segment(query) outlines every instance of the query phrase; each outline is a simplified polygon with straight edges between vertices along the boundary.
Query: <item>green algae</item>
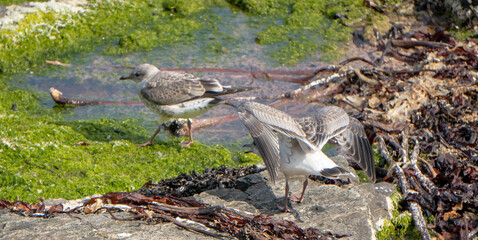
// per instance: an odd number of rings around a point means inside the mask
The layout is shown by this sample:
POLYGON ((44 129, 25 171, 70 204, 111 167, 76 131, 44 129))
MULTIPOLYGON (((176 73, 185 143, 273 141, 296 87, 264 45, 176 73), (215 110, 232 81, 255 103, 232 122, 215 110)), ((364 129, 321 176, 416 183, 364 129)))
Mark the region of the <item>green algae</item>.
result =
POLYGON ((269 14, 279 14, 280 10, 285 10, 293 2, 291 1, 269 0, 225 0, 230 4, 237 7, 243 11, 252 14, 262 15, 269 14))
POLYGON ((51 59, 57 56, 66 56, 70 54, 82 51, 91 51, 92 48, 82 43, 78 36, 83 34, 83 31, 74 31, 68 32, 67 29, 72 29, 77 17, 67 14, 62 15, 51 12, 46 13, 37 10, 37 12, 29 14, 19 23, 15 29, 11 29, 5 28, 0 30, 0 72, 6 73, 27 72, 32 69, 38 69, 45 64, 45 60, 51 59))
POLYGON ((449 34, 453 36, 457 39, 464 41, 474 38, 476 39, 478 36, 478 35, 477 31, 473 30, 469 30, 457 29, 455 30, 451 30, 447 31, 447 34, 449 34))
POLYGON ((336 60, 341 56, 340 45, 344 43, 350 39, 353 29, 347 26, 356 24, 366 20, 365 16, 370 15, 369 10, 363 6, 362 1, 346 0, 333 2, 309 0, 310 1, 298 1, 290 5, 290 8, 286 9, 282 12, 281 18, 284 22, 280 25, 276 24, 268 27, 263 31, 259 33, 256 39, 257 43, 266 45, 277 44, 281 46, 278 50, 271 53, 273 57, 282 63, 291 64, 295 64, 304 59, 311 56, 315 52, 320 51, 322 55, 322 60, 336 60))
POLYGON ((162 6, 165 10, 170 12, 173 14, 178 14, 182 16, 186 16, 200 11, 206 9, 207 7, 220 6, 226 6, 226 5, 223 1, 219 0, 198 0, 194 1, 186 0, 163 0, 162 2, 162 6))
POLYGON ((421 239, 418 231, 415 227, 411 214, 407 211, 403 211, 402 206, 401 208, 402 202, 400 193, 394 193, 391 197, 392 202, 394 207, 391 220, 386 220, 383 225, 380 231, 379 230, 376 234, 377 239, 382 240, 386 240, 391 239, 395 240, 416 239, 421 239))

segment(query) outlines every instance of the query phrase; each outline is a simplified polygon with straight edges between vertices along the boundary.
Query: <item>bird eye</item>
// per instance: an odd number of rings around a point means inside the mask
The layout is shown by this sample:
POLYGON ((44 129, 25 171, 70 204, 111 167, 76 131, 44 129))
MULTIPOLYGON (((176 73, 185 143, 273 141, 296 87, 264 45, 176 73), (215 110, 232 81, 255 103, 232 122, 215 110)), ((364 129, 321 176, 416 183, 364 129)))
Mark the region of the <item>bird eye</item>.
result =
POLYGON ((141 72, 137 72, 134 74, 138 77, 142 75, 141 72))

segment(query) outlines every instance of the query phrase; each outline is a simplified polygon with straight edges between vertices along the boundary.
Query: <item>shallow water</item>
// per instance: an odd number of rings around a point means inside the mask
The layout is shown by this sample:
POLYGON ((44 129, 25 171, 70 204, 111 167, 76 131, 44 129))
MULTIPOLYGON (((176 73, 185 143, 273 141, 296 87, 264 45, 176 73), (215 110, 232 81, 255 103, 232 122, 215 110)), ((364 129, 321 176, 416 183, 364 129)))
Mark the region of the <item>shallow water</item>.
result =
MULTIPOLYGON (((274 46, 266 46, 255 44, 256 33, 261 30, 258 24, 250 24, 254 19, 250 16, 228 7, 216 7, 208 10, 208 14, 218 19, 218 23, 215 29, 199 33, 201 41, 193 43, 183 42, 170 47, 162 47, 150 52, 142 52, 120 56, 103 56, 101 47, 95 52, 83 54, 78 54, 78 58, 72 59, 70 67, 58 66, 49 66, 51 70, 40 74, 33 73, 16 77, 15 81, 22 83, 41 92, 48 92, 50 87, 54 87, 63 92, 65 97, 76 99, 115 101, 139 101, 136 91, 137 85, 131 81, 119 81, 120 76, 130 72, 120 68, 124 66, 133 66, 147 62, 162 68, 201 68, 205 67, 222 68, 230 68, 247 70, 260 69, 274 69, 279 64, 270 58, 267 53, 274 50, 274 46)), ((140 119, 143 123, 152 133, 157 125, 157 116, 144 106, 140 105, 95 105, 60 110, 70 122, 85 119, 107 118, 122 119, 127 118, 140 119)), ((252 80, 247 75, 237 75, 221 73, 196 73, 200 75, 218 78, 225 85, 242 85, 260 87, 258 90, 242 94, 238 96, 266 96, 272 94, 276 94, 295 89, 298 85, 282 82, 272 82, 261 79, 252 80)), ((209 143, 233 144, 249 141, 249 136, 241 123, 236 120, 217 125, 200 131, 194 135, 197 140, 209 143)), ((233 110, 225 106, 217 106, 206 113, 200 118, 221 116, 235 114, 233 110)), ((283 109, 294 115, 307 113, 302 107, 289 107, 283 109)), ((49 107, 54 107, 54 102, 47 96, 42 101, 49 107)), ((296 68, 306 68, 307 64, 303 63, 296 68)), ((164 133, 161 137, 166 137, 164 133)))

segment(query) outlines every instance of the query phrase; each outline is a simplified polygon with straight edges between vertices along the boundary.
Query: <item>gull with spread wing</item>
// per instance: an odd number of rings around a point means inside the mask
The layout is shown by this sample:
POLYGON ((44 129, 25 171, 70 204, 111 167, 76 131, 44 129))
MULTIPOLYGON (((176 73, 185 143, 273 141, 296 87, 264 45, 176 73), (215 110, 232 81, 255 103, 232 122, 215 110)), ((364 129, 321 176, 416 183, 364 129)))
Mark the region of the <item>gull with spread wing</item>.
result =
POLYGON ((190 141, 183 142, 180 146, 188 146, 193 143, 193 138, 191 134, 191 122, 190 118, 198 116, 216 105, 223 103, 224 99, 218 98, 223 95, 230 94, 256 89, 251 87, 234 87, 221 85, 218 80, 209 78, 200 78, 193 75, 181 72, 176 72, 162 71, 150 64, 141 64, 134 69, 128 76, 122 76, 119 80, 132 80, 139 84, 138 94, 144 105, 159 115, 159 126, 148 142, 137 146, 147 146, 152 145, 155 137, 160 131, 162 123, 172 118, 187 118, 188 128, 190 141))
POLYGON ((295 118, 284 112, 263 104, 252 102, 245 102, 238 104, 228 104, 235 107, 239 118, 248 130, 253 139, 253 150, 262 157, 272 180, 274 183, 280 170, 286 177, 285 196, 285 205, 282 210, 288 212, 289 180, 292 175, 305 175, 302 192, 299 198, 291 196, 291 200, 302 202, 307 185, 309 175, 321 175, 328 178, 336 178, 350 173, 337 165, 320 150, 331 138, 335 138, 342 148, 351 158, 355 160, 373 182, 375 181, 375 171, 372 150, 361 123, 354 118, 349 116, 343 109, 332 106, 325 106, 318 109, 312 116, 303 118, 295 118))

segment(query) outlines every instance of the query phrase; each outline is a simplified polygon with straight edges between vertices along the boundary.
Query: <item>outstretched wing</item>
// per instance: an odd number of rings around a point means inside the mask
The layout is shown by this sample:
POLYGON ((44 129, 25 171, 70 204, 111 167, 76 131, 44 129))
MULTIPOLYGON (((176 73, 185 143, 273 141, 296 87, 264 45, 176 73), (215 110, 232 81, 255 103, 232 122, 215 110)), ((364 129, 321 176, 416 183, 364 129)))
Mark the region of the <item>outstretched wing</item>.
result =
POLYGON ((338 107, 332 106, 326 106, 318 109, 313 116, 297 119, 297 121, 300 125, 302 129, 305 133, 308 140, 316 145, 320 149, 332 138, 344 131, 346 129, 350 122, 348 114, 342 109, 338 107))
POLYGON ((243 102, 239 107, 243 111, 248 112, 258 119, 257 120, 266 125, 272 129, 279 134, 282 134, 288 137, 293 138, 298 140, 302 148, 306 151, 310 150, 315 149, 315 146, 306 139, 306 135, 302 129, 300 125, 293 117, 286 113, 272 107, 262 104, 254 102, 243 102))
POLYGON ((254 141, 254 146, 259 153, 261 157, 262 157, 270 176, 273 182, 277 179, 277 175, 279 170, 279 149, 278 138, 275 132, 274 132, 268 127, 257 119, 254 115, 247 111, 242 111, 239 108, 238 116, 241 121, 248 130, 254 141))
POLYGON ((364 171, 373 183, 376 179, 375 167, 374 165, 373 154, 369 140, 367 138, 366 134, 362 125, 356 118, 350 117, 350 122, 346 129, 342 132, 337 135, 336 138, 342 149, 354 159, 364 171))

